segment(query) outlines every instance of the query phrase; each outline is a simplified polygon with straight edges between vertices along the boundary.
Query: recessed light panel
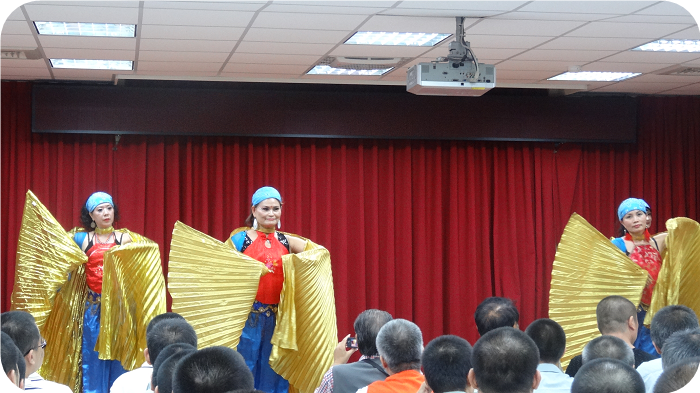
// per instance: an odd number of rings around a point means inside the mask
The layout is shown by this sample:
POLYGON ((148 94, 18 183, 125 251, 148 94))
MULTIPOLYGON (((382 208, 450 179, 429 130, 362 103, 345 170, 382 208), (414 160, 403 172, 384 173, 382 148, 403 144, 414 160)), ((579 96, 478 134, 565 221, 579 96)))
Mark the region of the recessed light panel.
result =
POLYGON ((640 75, 640 73, 620 72, 605 72, 583 71, 581 72, 566 72, 547 79, 547 80, 558 81, 579 81, 602 82, 615 82, 620 81, 640 75))
POLYGON ((39 34, 44 35, 57 35, 80 36, 105 37, 135 37, 136 25, 130 24, 116 24, 94 23, 70 22, 55 22, 35 21, 34 23, 39 34))
POLYGON ((438 33, 411 33, 389 32, 356 32, 352 37, 345 42, 345 44, 364 45, 382 45, 405 46, 434 46, 452 34, 438 33))
POLYGON ((700 40, 685 40, 671 39, 667 40, 663 39, 648 43, 632 49, 632 50, 645 51, 681 52, 700 52, 700 40))
POLYGON ((336 68, 326 65, 317 65, 309 71, 306 75, 346 75, 369 76, 377 76, 382 75, 393 69, 393 67, 389 68, 381 69, 376 69, 362 70, 352 69, 336 68))
POLYGON ((110 70, 114 70, 129 71, 133 70, 133 61, 113 60, 92 60, 70 59, 49 59, 53 68, 74 69, 110 70))

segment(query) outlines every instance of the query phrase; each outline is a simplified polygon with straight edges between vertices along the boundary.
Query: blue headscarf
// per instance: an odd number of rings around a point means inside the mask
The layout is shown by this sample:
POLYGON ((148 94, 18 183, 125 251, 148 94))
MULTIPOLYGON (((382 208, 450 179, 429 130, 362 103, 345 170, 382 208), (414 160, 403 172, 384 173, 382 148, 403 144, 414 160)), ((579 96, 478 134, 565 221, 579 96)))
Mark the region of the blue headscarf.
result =
POLYGON ((104 192, 94 192, 88 199, 85 206, 88 212, 92 212, 97 206, 103 203, 108 203, 113 206, 114 206, 112 198, 110 195, 104 192))
POLYGON ((280 193, 276 189, 272 187, 267 186, 259 189, 253 194, 252 199, 252 206, 256 206, 261 202, 266 199, 271 198, 277 199, 281 205, 282 199, 280 193))
POLYGON ((642 199, 634 198, 628 198, 621 203, 619 207, 617 213, 620 221, 625 215, 631 211, 638 210, 645 212, 650 209, 649 205, 642 199))

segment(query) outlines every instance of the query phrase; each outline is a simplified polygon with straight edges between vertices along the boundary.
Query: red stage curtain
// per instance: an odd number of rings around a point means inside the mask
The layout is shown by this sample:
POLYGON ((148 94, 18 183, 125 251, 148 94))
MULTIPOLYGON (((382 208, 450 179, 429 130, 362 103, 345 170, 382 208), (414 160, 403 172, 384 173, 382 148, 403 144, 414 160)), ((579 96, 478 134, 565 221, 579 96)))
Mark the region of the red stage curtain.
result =
POLYGON ((352 332, 354 317, 365 308, 380 308, 400 317, 415 321, 423 330, 426 341, 443 333, 457 334, 474 343, 478 336, 472 317, 476 307, 485 297, 496 295, 514 298, 521 312, 521 327, 540 317, 546 317, 551 264, 563 228, 571 212, 578 212, 609 237, 617 230, 616 206, 628 196, 644 197, 654 209, 653 231, 661 231, 666 218, 685 215, 698 221, 700 157, 700 97, 653 97, 640 99, 639 143, 618 145, 491 142, 230 137, 124 136, 116 147, 113 136, 31 134, 30 83, 2 82, 2 310, 8 310, 13 280, 16 245, 25 193, 30 188, 67 229, 78 224, 78 211, 90 193, 100 189, 112 194, 121 211, 121 225, 159 242, 166 274, 171 230, 176 219, 222 240, 243 221, 249 211, 250 196, 261 185, 277 186, 285 200, 281 229, 308 237, 331 250, 340 337, 352 332))

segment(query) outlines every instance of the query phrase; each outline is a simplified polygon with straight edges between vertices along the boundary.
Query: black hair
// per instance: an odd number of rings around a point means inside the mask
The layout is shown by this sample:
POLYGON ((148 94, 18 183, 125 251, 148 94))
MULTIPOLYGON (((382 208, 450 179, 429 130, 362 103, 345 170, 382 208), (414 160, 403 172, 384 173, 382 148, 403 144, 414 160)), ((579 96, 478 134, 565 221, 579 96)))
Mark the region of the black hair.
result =
POLYGON ((652 341, 661 352, 663 350, 663 346, 667 338, 671 336, 674 332, 685 330, 699 328, 698 318, 693 310, 683 305, 672 305, 661 308, 654 316, 651 323, 651 337, 652 341))
POLYGON ((531 392, 539 361, 539 352, 533 340, 520 330, 509 327, 500 327, 486 333, 474 345, 471 362, 477 384, 480 392, 488 393, 495 392, 508 392, 512 393, 531 392))
POLYGON ((147 334, 147 346, 150 360, 152 364, 156 362, 160 352, 168 345, 176 343, 185 343, 197 347, 197 336, 192 326, 184 320, 174 319, 160 321, 155 325, 151 332, 147 334))
POLYGON ((635 364, 635 358, 631 347, 623 340, 617 337, 608 335, 604 335, 591 340, 584 348, 582 354, 582 363, 585 364, 593 360, 601 358, 617 359, 633 367, 635 364))
POLYGON ((607 392, 624 393, 645 393, 645 387, 644 382, 640 374, 632 367, 619 360, 606 358, 592 360, 581 367, 574 378, 571 389, 571 393, 603 393, 607 392))
MULTIPOLYGON (((82 225, 88 232, 94 230, 92 226, 93 220, 88 211, 86 207, 87 200, 82 206, 80 213, 80 221, 82 225)), ((112 204, 113 208, 113 222, 117 222, 120 218, 119 210, 116 204, 112 204)))
POLYGON ((514 303, 511 299, 500 297, 490 297, 479 303, 474 315, 474 317, 480 336, 494 329, 501 327, 513 327, 519 321, 519 313, 514 303))
POLYGON ((626 331, 629 318, 632 316, 636 317, 637 313, 636 306, 629 300, 621 296, 614 295, 606 297, 599 302, 596 308, 596 316, 598 328, 601 334, 617 333, 626 331))
POLYGON ((214 346, 197 351, 186 356, 178 362, 173 375, 173 393, 222 393, 233 390, 244 389, 254 389, 254 381, 253 376, 241 354, 227 347, 219 346, 214 346))
POLYGON ((158 371, 161 366, 170 356, 183 352, 189 353, 196 350, 197 348, 189 344, 183 343, 177 343, 168 345, 160 352, 156 361, 152 363, 153 367, 151 377, 151 386, 153 387, 158 386, 158 381, 157 379, 158 371))
POLYGON ((423 350, 423 345, 422 332, 416 324, 410 321, 403 319, 393 319, 385 324, 378 332, 376 342, 377 349, 381 357, 387 364, 388 369, 392 372, 396 373, 408 370, 420 370, 421 362, 421 354, 423 350))
POLYGON ((148 334, 153 328, 156 324, 162 321, 167 320, 176 319, 186 321, 184 317, 178 313, 172 312, 166 312, 161 314, 160 314, 151 319, 147 326, 146 333, 148 334))
POLYGON ((539 351, 540 359, 542 362, 555 364, 559 362, 564 353, 566 345, 566 336, 562 327, 556 321, 546 318, 534 320, 526 329, 525 332, 535 343, 539 351))
POLYGON ((7 374, 13 370, 16 372, 16 375, 19 379, 19 374, 18 361, 22 358, 19 350, 15 344, 11 337, 2 331, 0 339, 0 360, 4 373, 7 374))
POLYGON ((700 357, 694 357, 685 359, 664 370, 655 383, 653 393, 672 393, 684 387, 693 379, 697 372, 700 364, 700 357))
POLYGON ((197 351, 197 350, 191 347, 188 349, 184 349, 181 351, 165 357, 163 362, 159 362, 159 367, 153 369, 152 382, 152 386, 154 390, 157 385, 159 392, 167 392, 169 393, 173 391, 173 377, 174 371, 178 363, 185 357, 197 351))
POLYGON ((0 330, 8 335, 14 342, 20 351, 23 357, 33 349, 37 349, 41 338, 40 333, 34 318, 30 313, 23 311, 10 311, 0 314, 0 330))
POLYGON ((452 335, 444 335, 436 338, 429 342, 422 355, 422 366, 426 381, 431 390, 435 393, 442 393, 456 391, 465 391, 468 383, 467 378, 471 365, 472 346, 464 339, 460 337, 452 335))
POLYGON ((356 334, 358 349, 361 354, 369 357, 378 355, 376 344, 376 338, 379 331, 385 324, 394 318, 388 312, 375 309, 368 309, 359 314, 354 323, 354 330, 356 334))
POLYGON ((664 370, 665 370, 685 359, 700 356, 700 328, 695 328, 697 329, 686 330, 673 333, 664 343, 664 349, 662 353, 662 365, 664 370))

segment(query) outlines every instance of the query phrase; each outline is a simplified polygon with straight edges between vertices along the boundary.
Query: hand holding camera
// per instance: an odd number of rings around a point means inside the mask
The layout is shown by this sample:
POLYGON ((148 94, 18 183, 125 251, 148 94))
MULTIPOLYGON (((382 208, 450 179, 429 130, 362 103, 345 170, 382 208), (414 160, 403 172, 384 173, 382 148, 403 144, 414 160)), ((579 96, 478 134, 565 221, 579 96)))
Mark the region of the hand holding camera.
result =
POLYGON ((348 334, 339 342, 334 351, 334 365, 346 364, 351 356, 357 351, 357 339, 352 337, 348 334))

